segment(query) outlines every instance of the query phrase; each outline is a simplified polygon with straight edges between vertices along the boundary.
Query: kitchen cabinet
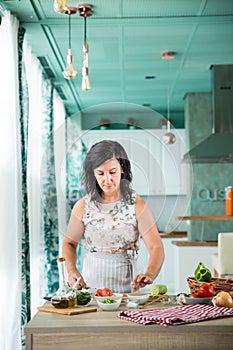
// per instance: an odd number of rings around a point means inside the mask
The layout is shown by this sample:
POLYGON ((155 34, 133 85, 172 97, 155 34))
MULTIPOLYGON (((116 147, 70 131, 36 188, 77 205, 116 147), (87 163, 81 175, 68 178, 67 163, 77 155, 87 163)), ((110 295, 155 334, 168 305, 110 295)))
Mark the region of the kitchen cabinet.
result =
MULTIPOLYGON (((168 294, 176 294, 180 291, 177 288, 177 280, 178 270, 177 272, 178 267, 175 263, 175 247, 172 243, 173 239, 179 242, 187 241, 187 235, 183 235, 183 237, 179 238, 174 238, 176 235, 170 235, 170 237, 162 238, 165 254, 165 258, 164 263, 160 272, 158 276, 154 282, 154 284, 163 284, 167 285, 168 289, 168 294)), ((141 240, 140 244, 141 248, 139 255, 139 260, 142 267, 142 271, 145 272, 149 256, 147 250, 143 241, 141 240)), ((148 286, 143 289, 149 290, 151 286, 148 286)))
POLYGON ((84 143, 88 149, 96 142, 107 139, 115 140, 121 143, 126 150, 132 166, 133 180, 133 187, 139 195, 186 195, 189 178, 189 174, 187 164, 181 163, 183 155, 186 151, 184 141, 184 130, 175 130, 176 140, 175 144, 171 145, 164 145, 162 140, 165 130, 97 130, 83 131, 82 138, 84 143))
POLYGON ((217 242, 181 242, 176 240, 172 242, 174 249, 173 248, 174 255, 174 265, 176 270, 175 279, 175 290, 178 292, 183 292, 190 293, 189 287, 187 281, 187 277, 194 277, 194 272, 199 262, 203 262, 204 265, 209 268, 213 276, 213 271, 212 262, 211 258, 212 254, 217 253, 217 242))
MULTIPOLYGON (((166 145, 160 142, 160 151, 161 159, 162 171, 164 178, 164 186, 163 193, 170 195, 183 195, 187 194, 187 190, 189 175, 189 164, 182 163, 183 155, 187 152, 185 144, 185 130, 172 130, 172 131, 176 137, 175 143, 173 144, 166 145)), ((164 134, 164 131, 160 130, 156 133, 161 135, 159 138, 161 141, 164 134)))

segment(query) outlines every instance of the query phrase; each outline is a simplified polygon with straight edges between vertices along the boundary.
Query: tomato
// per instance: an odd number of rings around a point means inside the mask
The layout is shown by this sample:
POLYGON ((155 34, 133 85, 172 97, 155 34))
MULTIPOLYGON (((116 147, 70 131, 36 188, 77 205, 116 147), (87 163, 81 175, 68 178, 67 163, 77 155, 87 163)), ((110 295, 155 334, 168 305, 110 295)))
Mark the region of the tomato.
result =
POLYGON ((108 288, 105 288, 101 291, 103 291, 103 296, 112 296, 113 295, 112 291, 108 288))
POLYGON ((105 288, 101 289, 97 289, 95 295, 98 296, 111 296, 113 295, 112 291, 108 288, 105 288))
POLYGON ((203 285, 198 289, 198 297, 202 298, 203 297, 210 297, 214 296, 214 289, 212 285, 208 283, 207 283, 203 285))
POLYGON ((198 294, 193 293, 191 294, 190 295, 191 298, 195 298, 198 297, 198 294))
POLYGON ((95 295, 98 296, 103 296, 102 293, 102 289, 97 289, 95 295))

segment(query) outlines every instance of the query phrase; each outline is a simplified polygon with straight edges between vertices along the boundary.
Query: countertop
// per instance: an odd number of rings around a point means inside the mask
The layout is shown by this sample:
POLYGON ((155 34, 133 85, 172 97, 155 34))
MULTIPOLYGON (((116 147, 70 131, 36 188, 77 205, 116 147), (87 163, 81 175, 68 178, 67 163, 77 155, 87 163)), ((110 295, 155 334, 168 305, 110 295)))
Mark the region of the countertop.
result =
POLYGON ((171 232, 160 232, 161 239, 162 238, 168 239, 181 238, 186 238, 187 236, 187 231, 173 231, 171 232))
POLYGON ((171 243, 176 246, 185 247, 193 247, 197 246, 202 247, 200 246, 206 247, 211 246, 218 246, 218 242, 214 241, 207 242, 205 241, 172 241, 171 243))
MULTIPOLYGON (((107 312, 98 309, 98 311, 89 313, 70 316, 59 315, 54 313, 38 312, 25 328, 27 350, 62 350, 66 349, 73 350, 94 350, 107 350, 111 349, 115 350, 121 348, 125 350, 150 350, 154 349, 165 350, 165 349, 182 350, 186 349, 193 350, 212 350, 227 349, 231 348, 233 341, 233 317, 205 321, 184 325, 166 327, 158 325, 141 325, 121 319, 117 316, 120 310, 107 312)), ((160 302, 153 304, 153 308, 164 307, 160 302)))

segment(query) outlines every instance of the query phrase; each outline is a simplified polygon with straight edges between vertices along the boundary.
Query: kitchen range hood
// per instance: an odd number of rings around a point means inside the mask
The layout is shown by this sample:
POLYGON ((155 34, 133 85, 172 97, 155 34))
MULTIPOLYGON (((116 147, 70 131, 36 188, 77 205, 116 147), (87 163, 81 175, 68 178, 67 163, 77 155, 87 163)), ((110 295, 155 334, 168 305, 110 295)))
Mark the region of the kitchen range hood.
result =
POLYGON ((194 163, 233 163, 233 65, 214 65, 211 67, 212 77, 212 84, 213 88, 212 93, 212 134, 184 155, 183 161, 186 162, 186 161, 194 163))

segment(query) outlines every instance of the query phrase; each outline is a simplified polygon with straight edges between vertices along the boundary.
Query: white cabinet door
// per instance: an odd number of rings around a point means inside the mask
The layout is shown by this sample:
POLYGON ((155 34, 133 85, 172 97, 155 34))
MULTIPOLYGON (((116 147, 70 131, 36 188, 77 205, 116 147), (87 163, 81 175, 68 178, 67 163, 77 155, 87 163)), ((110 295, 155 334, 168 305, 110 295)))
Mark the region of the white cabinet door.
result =
POLYGON ((93 144, 101 140, 108 139, 115 140, 121 143, 126 150, 132 166, 133 182, 133 187, 139 195, 183 195, 187 194, 187 182, 188 176, 187 165, 182 163, 182 158, 185 151, 184 140, 184 130, 174 131, 176 135, 176 142, 172 145, 163 145, 162 138, 165 132, 164 130, 96 130, 83 132, 82 138, 88 149, 93 144))
POLYGON ((187 277, 194 277, 194 272, 199 263, 199 262, 203 262, 204 265, 209 268, 213 276, 212 259, 211 261, 212 254, 217 253, 218 247, 216 246, 174 246, 174 264, 176 271, 175 286, 175 290, 178 292, 190 293, 189 287, 187 281, 187 277))
MULTIPOLYGON (((168 294, 176 294, 180 291, 177 288, 177 283, 178 273, 177 269, 179 268, 175 263, 176 259, 176 255, 175 246, 171 243, 173 239, 169 238, 162 239, 164 247, 165 254, 165 258, 164 263, 160 272, 153 284, 165 284, 168 288, 168 294)), ((140 241, 140 247, 141 247, 139 255, 139 260, 142 272, 145 272, 147 267, 149 255, 144 243, 142 239, 140 241)), ((175 238, 176 241, 186 241, 188 238, 175 238)), ((149 290, 151 286, 147 286, 144 290, 149 290)))
POLYGON ((125 149, 131 162, 133 178, 132 186, 139 195, 147 195, 160 193, 161 189, 161 183, 160 185, 161 175, 160 166, 158 166, 158 159, 160 156, 159 144, 155 142, 150 132, 138 130, 117 130, 119 131, 111 130, 103 131, 100 130, 96 131, 83 132, 82 138, 84 143, 88 149, 96 142, 109 139, 120 142, 125 149))
POLYGON ((184 141, 184 130, 172 130, 176 137, 175 143, 167 145, 163 143, 162 139, 164 134, 164 130, 157 130, 156 133, 160 146, 160 156, 162 175, 162 179, 161 183, 162 187, 162 193, 169 195, 183 195, 187 194, 188 174, 188 168, 187 164, 182 163, 182 159, 184 154, 186 153, 186 149, 184 141))

